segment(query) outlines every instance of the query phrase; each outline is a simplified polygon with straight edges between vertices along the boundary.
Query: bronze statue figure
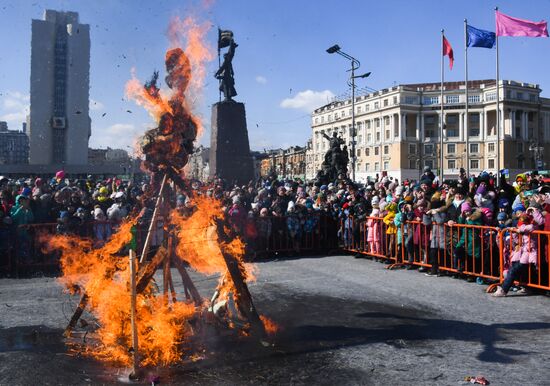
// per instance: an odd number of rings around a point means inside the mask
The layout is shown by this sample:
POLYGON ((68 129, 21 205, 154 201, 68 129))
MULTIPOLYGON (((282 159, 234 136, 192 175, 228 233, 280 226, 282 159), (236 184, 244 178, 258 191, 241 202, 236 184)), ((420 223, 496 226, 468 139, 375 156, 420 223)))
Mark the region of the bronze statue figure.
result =
POLYGON ((232 65, 232 60, 234 56, 236 47, 238 46, 232 38, 231 39, 228 52, 224 54, 224 58, 223 62, 220 67, 215 74, 215 76, 220 82, 219 90, 224 93, 224 101, 233 101, 232 97, 238 95, 234 86, 234 73, 232 65))
POLYGON ((348 147, 344 145, 345 141, 334 132, 332 137, 330 137, 324 133, 321 135, 329 141, 329 148, 325 154, 323 162, 321 166, 321 170, 318 171, 316 179, 318 184, 327 184, 336 180, 339 175, 347 176, 349 159, 348 147), (340 147, 344 144, 343 148, 340 147))

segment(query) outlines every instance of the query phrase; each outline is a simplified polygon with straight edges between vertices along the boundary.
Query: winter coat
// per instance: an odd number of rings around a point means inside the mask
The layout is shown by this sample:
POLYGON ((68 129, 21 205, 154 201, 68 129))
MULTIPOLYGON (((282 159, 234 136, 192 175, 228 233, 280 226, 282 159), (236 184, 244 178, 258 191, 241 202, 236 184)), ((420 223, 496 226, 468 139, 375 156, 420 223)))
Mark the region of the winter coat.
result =
MULTIPOLYGON (((463 248, 468 256, 473 256, 477 259, 481 257, 481 246, 483 241, 481 237, 481 229, 475 228, 466 227, 461 229, 461 235, 456 248, 463 248)), ((482 216, 481 211, 476 211, 467 218, 459 217, 458 224, 475 225, 479 226, 483 225, 482 216)))
POLYGON ((515 248, 511 255, 511 262, 519 262, 522 264, 538 264, 537 243, 537 237, 530 235, 535 228, 533 224, 522 224, 518 229, 517 235, 513 236, 515 248))
POLYGON ((378 217, 380 213, 378 209, 375 209, 371 214, 372 217, 368 218, 366 223, 367 227, 367 242, 371 243, 372 242, 381 242, 381 222, 382 220, 378 217))
POLYGON ((387 225, 386 234, 390 235, 391 234, 396 234, 397 232, 397 228, 394 223, 395 216, 396 216, 395 212, 394 212, 389 211, 386 215, 383 220, 386 225, 387 225))
POLYGON ((430 248, 435 249, 445 249, 445 231, 444 224, 446 220, 446 212, 438 213, 437 212, 428 217, 431 221, 433 223, 430 236, 430 248))

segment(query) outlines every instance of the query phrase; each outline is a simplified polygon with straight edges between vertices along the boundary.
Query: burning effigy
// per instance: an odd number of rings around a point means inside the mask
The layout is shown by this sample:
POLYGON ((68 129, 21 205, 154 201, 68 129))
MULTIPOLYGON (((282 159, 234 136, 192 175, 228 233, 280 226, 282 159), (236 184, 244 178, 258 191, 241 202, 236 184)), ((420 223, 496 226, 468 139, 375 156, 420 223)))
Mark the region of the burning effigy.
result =
POLYGON ((273 323, 256 312, 247 284, 254 277, 244 260, 245 244, 226 222, 222 204, 213 198, 189 195, 193 203, 192 213, 185 215, 172 208, 169 202, 169 190, 178 189, 184 192, 187 188, 184 170, 201 127, 200 119, 192 113, 188 94, 196 91, 204 72, 204 63, 212 58, 203 40, 209 26, 196 24, 191 18, 182 21, 178 19, 173 20, 169 29, 172 45, 165 57, 167 92, 161 88, 158 71, 142 86, 135 77, 127 84, 127 94, 148 110, 155 119, 156 127, 147 131, 141 139, 141 151, 144 157, 143 165, 150 174, 153 187, 149 198, 156 202, 142 248, 136 248, 134 237, 136 225, 141 219, 138 213, 129 216, 110 239, 99 247, 90 240, 68 235, 57 235, 45 241, 48 249, 61 251, 62 276, 59 280, 71 294, 80 294, 80 301, 65 331, 65 336, 69 337, 85 309, 93 316, 96 328, 90 332, 83 351, 95 358, 124 365, 140 366, 173 364, 192 354, 190 339, 208 320, 245 335, 261 337, 275 328, 273 323), (203 298, 193 283, 187 269, 206 275, 220 275, 219 283, 212 298, 203 298), (152 251, 149 241, 160 212, 164 218, 164 244, 152 251), (185 294, 176 294, 171 267, 175 268, 181 277, 185 294), (158 270, 162 270, 162 285, 152 279, 158 270), (181 34, 185 34, 187 46, 175 44, 181 34))

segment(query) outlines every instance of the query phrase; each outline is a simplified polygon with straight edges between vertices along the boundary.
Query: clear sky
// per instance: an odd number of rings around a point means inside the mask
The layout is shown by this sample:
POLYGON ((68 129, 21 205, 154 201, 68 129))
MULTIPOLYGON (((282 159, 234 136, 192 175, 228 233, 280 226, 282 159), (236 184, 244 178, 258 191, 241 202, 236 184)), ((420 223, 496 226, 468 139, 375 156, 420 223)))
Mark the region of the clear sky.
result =
MULTIPOLYGON (((30 68, 31 19, 41 19, 45 8, 79 12, 81 22, 91 26, 91 75, 90 86, 92 129, 91 146, 125 148, 133 143, 135 138, 154 123, 145 110, 124 98, 124 85, 131 76, 131 67, 136 69, 138 78, 145 81, 155 69, 162 69, 164 53, 168 45, 166 30, 171 16, 192 14, 199 20, 213 24, 208 36, 210 46, 215 50, 218 27, 233 30, 238 47, 233 63, 238 96, 234 99, 245 103, 251 147, 255 150, 305 144, 311 133, 309 115, 313 109, 326 103, 331 96, 346 93, 349 62, 337 55, 329 55, 324 51, 335 43, 361 61, 360 73, 372 71, 370 78, 358 80, 358 87, 366 86, 377 89, 399 84, 440 81, 441 31, 442 27, 455 52, 455 68, 449 72, 446 64, 446 81, 464 80, 464 17, 475 27, 494 31, 494 7, 498 5, 501 12, 517 17, 537 21, 550 19, 550 1, 501 1, 497 4, 482 0, 445 1, 439 0, 330 1, 282 0, 273 1, 219 0, 197 1, 147 0, 0 0, 0 120, 7 120, 11 129, 19 129, 28 112, 30 68)), ((544 96, 550 96, 550 38, 500 38, 501 78, 540 84, 544 96)), ((197 96, 197 111, 203 118, 207 130, 200 142, 209 144, 210 105, 218 100, 218 85, 213 75, 217 68, 216 58, 209 66, 203 96, 197 96)), ((474 48, 469 50, 469 79, 495 78, 495 50, 474 48)))

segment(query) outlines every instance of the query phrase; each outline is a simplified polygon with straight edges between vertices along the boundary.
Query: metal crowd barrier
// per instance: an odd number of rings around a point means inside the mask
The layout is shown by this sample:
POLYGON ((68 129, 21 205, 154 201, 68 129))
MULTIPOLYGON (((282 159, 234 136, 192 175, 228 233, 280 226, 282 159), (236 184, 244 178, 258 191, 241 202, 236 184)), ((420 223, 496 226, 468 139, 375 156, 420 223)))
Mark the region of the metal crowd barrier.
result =
MULTIPOLYGON (((290 233, 289 216, 277 217, 260 217, 255 219, 256 237, 248 237, 243 230, 241 234, 247 245, 247 249, 259 258, 266 257, 280 253, 319 253, 338 249, 338 243, 336 238, 337 222, 328 216, 319 214, 313 216, 297 217, 298 225, 295 233, 290 233)), ((30 274, 39 272, 53 274, 58 273, 60 253, 55 252, 45 252, 44 241, 58 233, 58 224, 54 223, 22 225, 12 230, 13 235, 8 238, 5 250, 0 261, 0 272, 17 276, 30 274)), ((118 224, 106 221, 95 221, 82 224, 70 230, 69 234, 90 239, 99 246, 103 238, 107 238, 115 231, 118 224)), ((147 225, 138 225, 135 231, 136 249, 141 251, 147 232, 147 225)), ((0 243, 0 253, 4 246, 0 243)))
POLYGON ((511 256, 515 249, 523 247, 525 243, 529 243, 528 249, 536 262, 530 262, 515 284, 550 291, 550 265, 548 259, 550 252, 550 231, 537 230, 527 235, 520 235, 517 229, 501 229, 488 226, 461 224, 425 224, 419 221, 407 221, 399 226, 394 237, 390 224, 384 223, 384 218, 370 217, 360 220, 348 215, 340 220, 338 236, 341 248, 346 251, 371 257, 386 261, 389 269, 404 266, 417 266, 431 269, 434 264, 439 272, 473 278, 481 278, 489 284, 488 292, 494 291, 503 281, 511 263, 511 256))

